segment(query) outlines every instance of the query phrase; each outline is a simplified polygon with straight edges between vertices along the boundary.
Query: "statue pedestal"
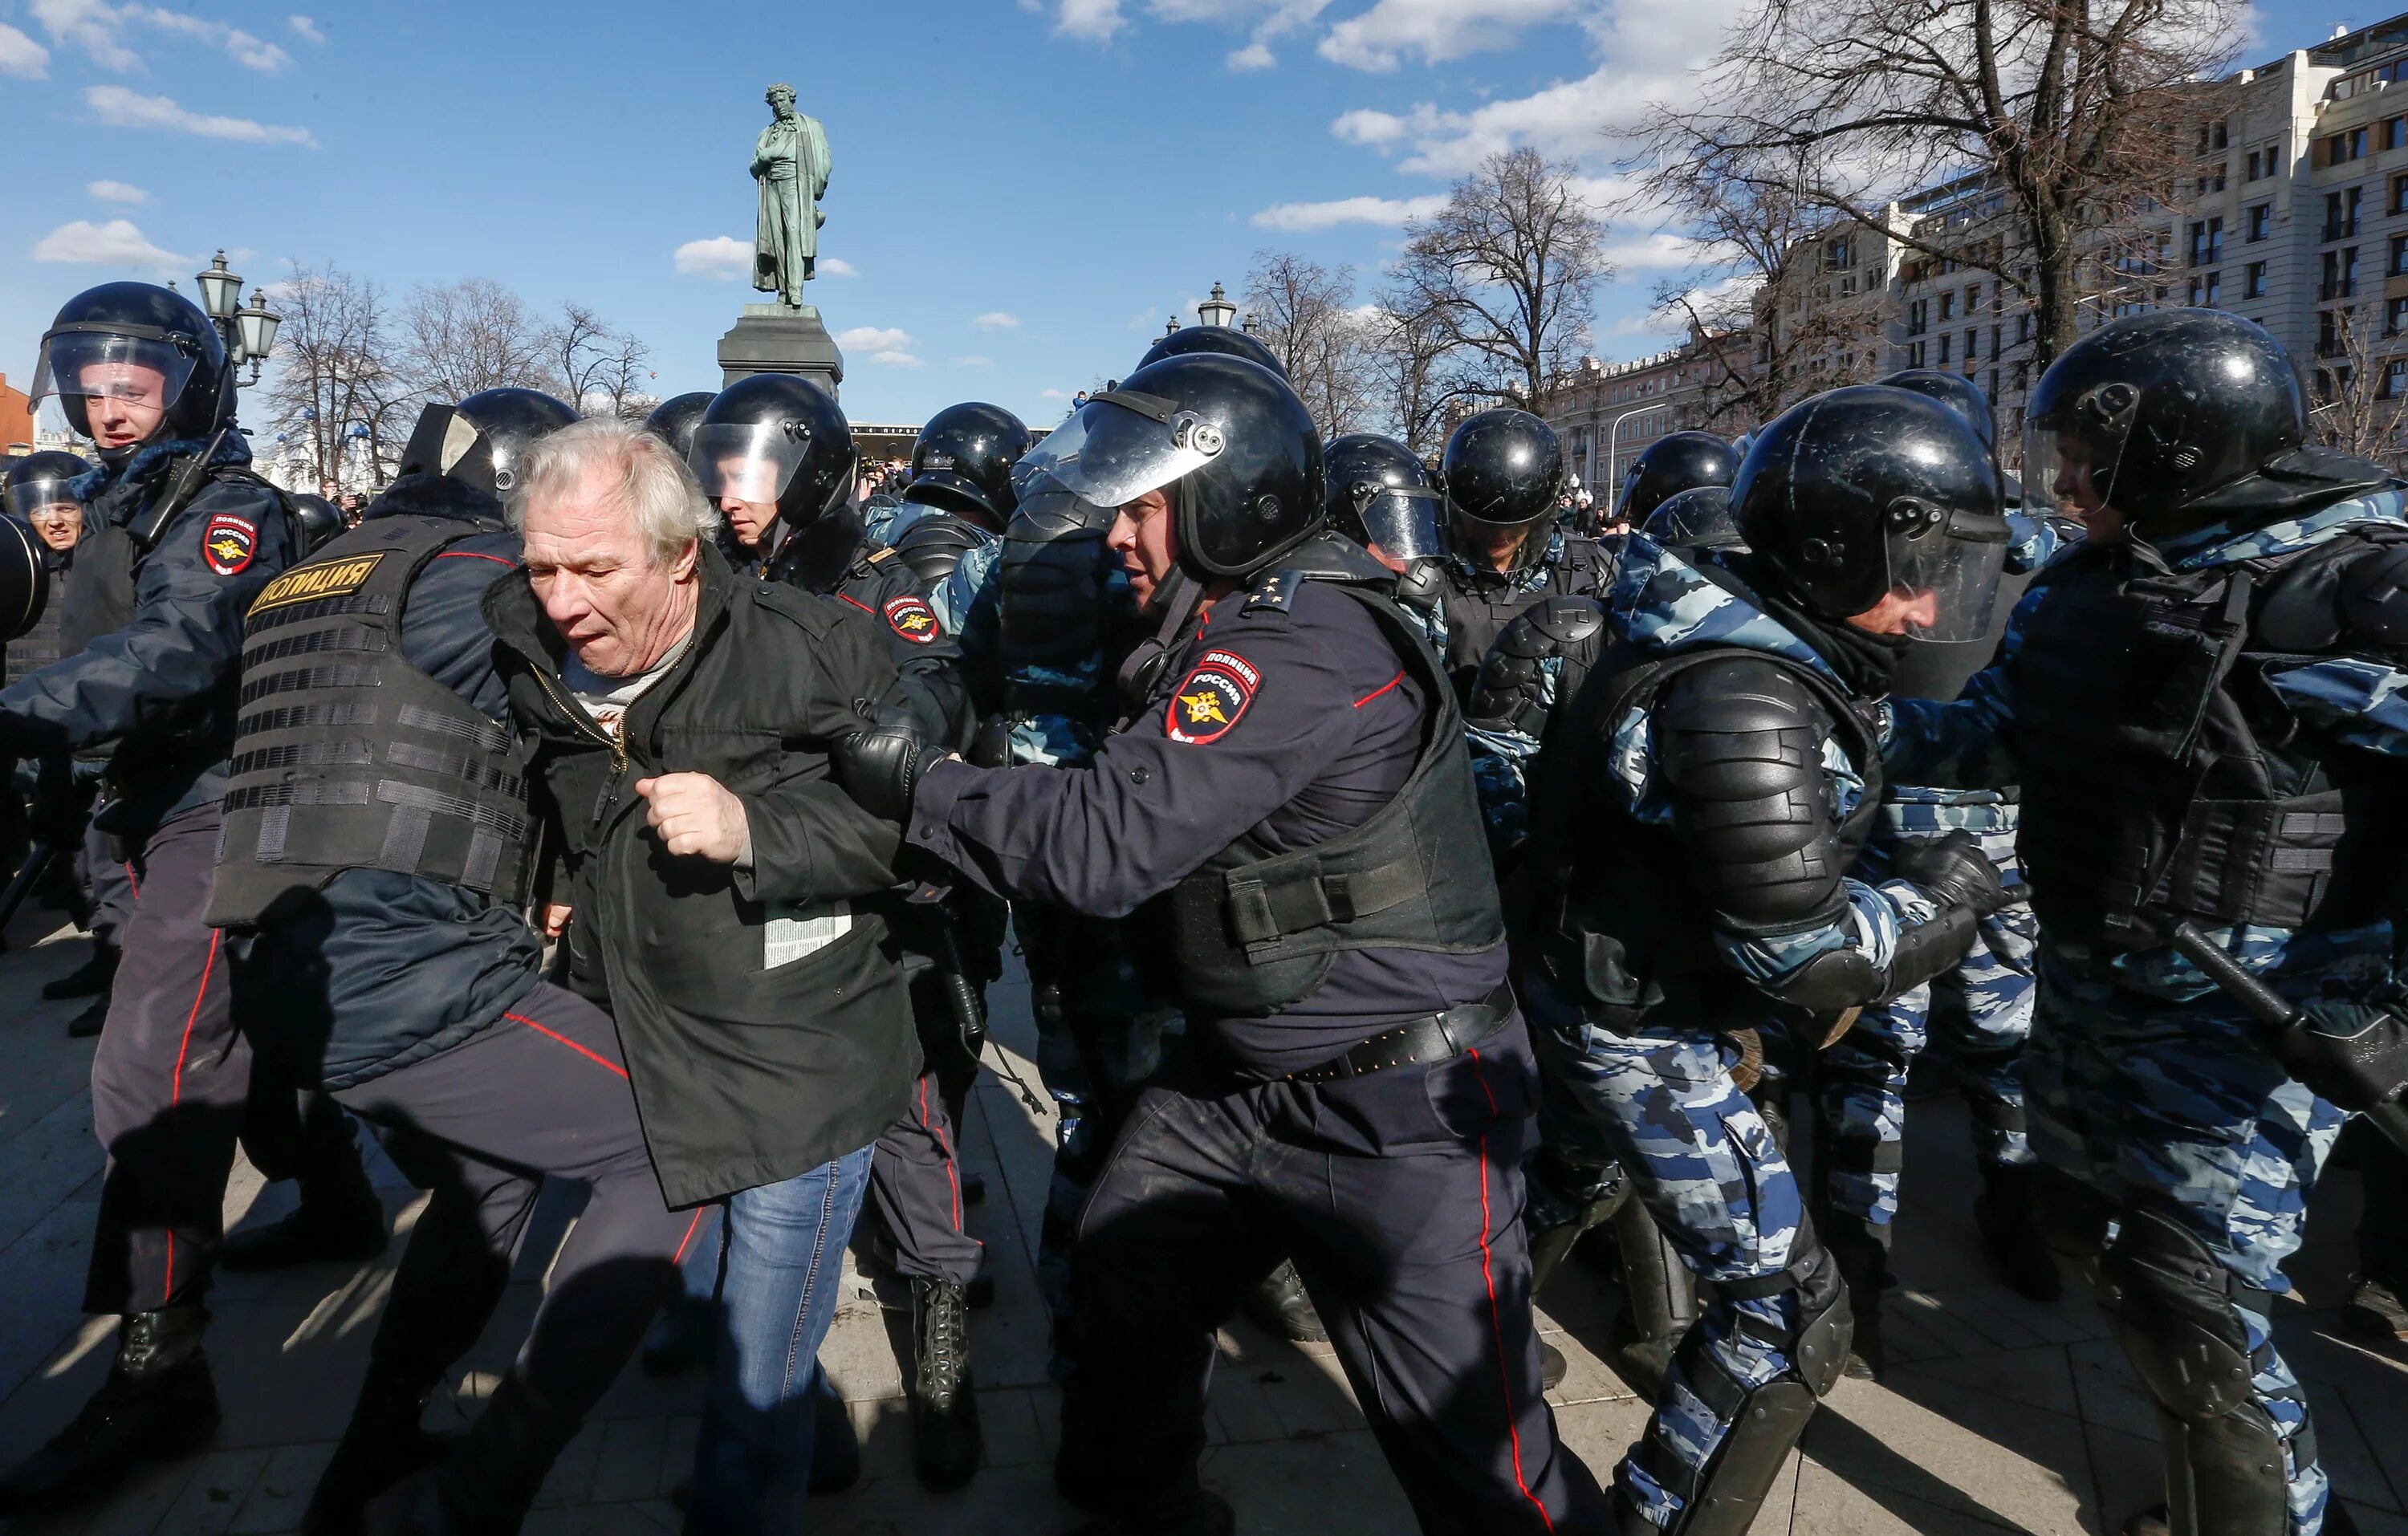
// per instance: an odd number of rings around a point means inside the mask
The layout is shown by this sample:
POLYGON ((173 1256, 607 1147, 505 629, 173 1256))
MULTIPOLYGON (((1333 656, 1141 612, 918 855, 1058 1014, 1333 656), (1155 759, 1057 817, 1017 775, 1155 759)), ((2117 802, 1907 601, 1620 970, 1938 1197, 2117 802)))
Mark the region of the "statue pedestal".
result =
POLYGON ((744 305, 738 323, 719 340, 717 352, 725 386, 756 373, 800 374, 836 397, 843 376, 843 357, 814 307, 771 303, 744 305))

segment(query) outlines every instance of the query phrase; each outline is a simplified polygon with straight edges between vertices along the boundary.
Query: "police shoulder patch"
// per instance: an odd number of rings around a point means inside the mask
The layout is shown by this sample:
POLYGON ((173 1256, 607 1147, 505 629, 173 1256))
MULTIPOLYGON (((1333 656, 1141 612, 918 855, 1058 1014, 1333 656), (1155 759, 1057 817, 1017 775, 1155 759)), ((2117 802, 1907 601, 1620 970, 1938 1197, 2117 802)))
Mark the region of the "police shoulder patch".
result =
POLYGON ((883 607, 883 614, 890 626, 899 638, 915 644, 929 644, 942 637, 941 624, 930 605, 915 595, 890 599, 883 607))
POLYGON ((351 595, 366 583, 388 552, 375 551, 302 565, 270 581, 248 610, 251 615, 294 603, 351 595))
POLYGON ((251 564, 256 553, 257 527, 251 520, 231 513, 220 512, 210 516, 203 531, 202 545, 205 559, 211 569, 221 576, 237 575, 251 564))
POLYGON ((1188 744, 1211 744, 1225 736, 1245 713, 1260 684, 1260 672, 1234 651, 1209 650, 1172 694, 1166 710, 1166 733, 1171 740, 1188 744))

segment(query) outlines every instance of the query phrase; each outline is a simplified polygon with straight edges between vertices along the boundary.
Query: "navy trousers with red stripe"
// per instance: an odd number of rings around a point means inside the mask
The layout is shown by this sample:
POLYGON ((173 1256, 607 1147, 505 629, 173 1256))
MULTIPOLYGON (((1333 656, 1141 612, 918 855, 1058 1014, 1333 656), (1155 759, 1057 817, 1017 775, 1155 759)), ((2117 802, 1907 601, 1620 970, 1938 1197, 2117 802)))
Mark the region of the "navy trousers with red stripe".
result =
POLYGON ((906 1113, 883 1131, 875 1145, 867 1199, 870 1214, 893 1243, 895 1270, 905 1277, 937 1279, 966 1286, 976 1277, 983 1257, 982 1242, 966 1233, 955 1122, 979 1066, 961 1047, 956 1024, 932 970, 913 978, 911 996, 925 1064, 906 1113))
POLYGON ((1543 1396, 1518 1172, 1530 1133, 1536 1070, 1518 1018, 1471 1055, 1329 1084, 1211 1082, 1185 1075, 1147 1089, 1127 1119, 1082 1213, 1070 1263, 1076 1367, 1066 1385, 1057 1481, 1066 1495, 1096 1512, 1135 1524, 1173 1515, 1197 1499, 1213 1332, 1247 1286, 1291 1255, 1387 1459, 1428 1536, 1610 1531, 1612 1521, 1595 1477, 1559 1441, 1543 1396))
POLYGON ((497 1022, 456 1047, 335 1094, 343 1104, 370 1123, 398 1168, 431 1196, 402 1258, 372 1352, 376 1371, 413 1385, 428 1383, 473 1345, 501 1298, 511 1257, 545 1178, 559 1178, 588 1186, 588 1201, 552 1265, 546 1296, 519 1356, 518 1371, 554 1414, 580 1421, 634 1353, 707 1213, 667 1209, 652 1165, 612 1021, 595 1005, 552 983, 539 983, 497 1022))
POLYGON ((94 1125, 108 1159, 84 1306, 97 1314, 147 1312, 197 1299, 206 1290, 222 1231, 224 1193, 238 1141, 264 1138, 252 1159, 271 1177, 335 1173, 347 1159, 354 1177, 358 1156, 348 1122, 334 1105, 314 1099, 304 1113, 289 1084, 256 1082, 253 1055, 234 1026, 229 1000, 227 940, 201 921, 212 886, 220 817, 212 805, 161 824, 122 864, 126 912, 117 937, 123 952, 92 1070, 94 1125), (254 1093, 282 1096, 253 1105, 254 1093))

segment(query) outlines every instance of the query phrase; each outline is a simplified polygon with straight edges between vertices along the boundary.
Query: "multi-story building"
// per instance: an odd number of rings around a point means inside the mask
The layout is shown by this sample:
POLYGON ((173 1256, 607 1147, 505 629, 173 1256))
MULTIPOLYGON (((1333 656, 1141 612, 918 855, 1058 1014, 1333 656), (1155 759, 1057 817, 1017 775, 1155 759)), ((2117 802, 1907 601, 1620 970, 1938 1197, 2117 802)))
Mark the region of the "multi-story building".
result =
POLYGON ((1602 500, 1616 493, 1621 473, 1636 452, 1664 435, 1680 430, 1741 430, 1718 421, 1715 408, 1732 366, 1745 367, 1748 337, 1693 335, 1684 345, 1631 362, 1607 364, 1584 356, 1578 366, 1550 380, 1538 410, 1562 438, 1570 470, 1581 486, 1602 500))

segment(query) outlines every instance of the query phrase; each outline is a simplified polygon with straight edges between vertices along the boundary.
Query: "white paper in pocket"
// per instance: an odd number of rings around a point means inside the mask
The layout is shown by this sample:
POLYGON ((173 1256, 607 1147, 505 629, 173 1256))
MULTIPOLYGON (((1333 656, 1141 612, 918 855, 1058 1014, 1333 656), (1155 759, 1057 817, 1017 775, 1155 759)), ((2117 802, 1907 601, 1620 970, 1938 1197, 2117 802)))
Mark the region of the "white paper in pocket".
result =
POLYGON ((804 959, 845 936, 853 926, 848 904, 839 900, 832 903, 775 908, 765 926, 764 969, 773 969, 804 959))

